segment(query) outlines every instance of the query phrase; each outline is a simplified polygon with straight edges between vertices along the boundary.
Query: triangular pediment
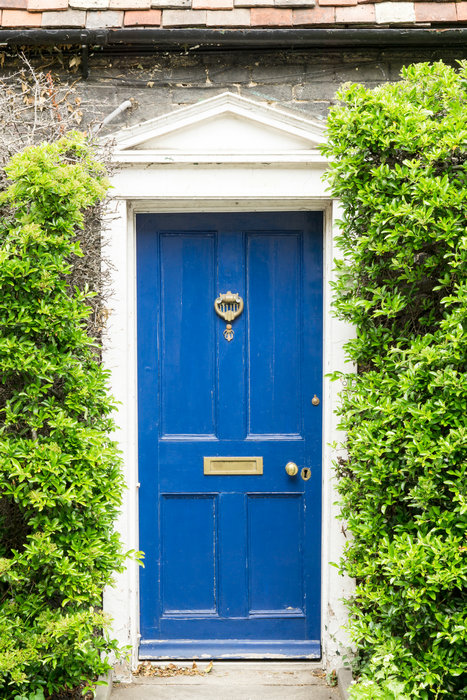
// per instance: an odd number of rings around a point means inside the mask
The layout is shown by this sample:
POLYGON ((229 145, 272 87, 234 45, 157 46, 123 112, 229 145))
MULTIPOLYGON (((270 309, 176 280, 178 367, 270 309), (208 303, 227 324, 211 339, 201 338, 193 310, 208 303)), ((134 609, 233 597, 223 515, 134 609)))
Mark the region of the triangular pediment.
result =
POLYGON ((244 161, 267 161, 269 157, 287 159, 304 158, 312 156, 321 160, 318 150, 320 145, 325 142, 325 129, 324 125, 287 111, 274 108, 260 102, 229 93, 224 93, 215 97, 123 130, 113 135, 117 160, 125 162, 172 162, 185 161, 210 162, 219 160, 244 161))

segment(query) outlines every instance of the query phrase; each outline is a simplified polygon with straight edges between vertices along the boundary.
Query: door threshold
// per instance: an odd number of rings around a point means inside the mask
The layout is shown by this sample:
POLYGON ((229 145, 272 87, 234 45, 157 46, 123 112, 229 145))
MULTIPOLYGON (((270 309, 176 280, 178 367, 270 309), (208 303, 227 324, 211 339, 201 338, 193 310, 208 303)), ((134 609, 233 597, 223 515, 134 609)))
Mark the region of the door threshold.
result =
POLYGON ((321 656, 321 646, 319 640, 302 641, 292 640, 256 641, 246 640, 146 640, 141 643, 139 650, 139 660, 171 660, 175 659, 184 660, 212 660, 282 660, 286 661, 297 660, 319 660, 321 656))
MULTIPOLYGON (((321 671, 324 667, 324 663, 322 659, 317 660, 313 659, 308 660, 284 659, 279 660, 275 659, 262 659, 264 660, 253 659, 219 660, 215 659, 213 663, 218 671, 226 672, 239 670, 256 671, 269 671, 273 672, 278 671, 282 672, 289 669, 295 671, 321 671)), ((164 666, 169 663, 181 668, 188 668, 194 661, 198 666, 200 671, 203 671, 210 662, 206 659, 201 660, 193 658, 189 659, 156 659, 151 661, 139 659, 138 663, 150 664, 155 667, 161 664, 164 666)))

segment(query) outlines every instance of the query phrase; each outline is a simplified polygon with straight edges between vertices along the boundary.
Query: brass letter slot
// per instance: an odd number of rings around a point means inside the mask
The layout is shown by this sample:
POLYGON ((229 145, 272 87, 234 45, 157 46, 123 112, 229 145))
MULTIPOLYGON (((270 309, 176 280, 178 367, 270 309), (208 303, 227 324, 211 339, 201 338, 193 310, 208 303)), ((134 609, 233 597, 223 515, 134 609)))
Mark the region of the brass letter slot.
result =
POLYGON ((263 474, 263 457, 204 457, 204 475, 259 475, 263 474))

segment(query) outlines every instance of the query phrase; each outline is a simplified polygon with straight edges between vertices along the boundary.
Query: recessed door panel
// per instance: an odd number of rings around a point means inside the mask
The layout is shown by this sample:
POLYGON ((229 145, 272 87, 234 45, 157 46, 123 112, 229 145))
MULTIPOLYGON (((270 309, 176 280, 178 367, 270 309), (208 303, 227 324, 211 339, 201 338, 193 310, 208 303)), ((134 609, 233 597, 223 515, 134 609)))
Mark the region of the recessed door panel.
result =
POLYGON ((302 307, 301 298, 302 232, 277 232, 249 233, 247 237, 248 321, 248 367, 249 371, 248 386, 248 431, 250 435, 299 435, 302 429, 301 410, 301 325, 302 307))
POLYGON ((216 497, 211 495, 195 494, 179 494, 173 495, 161 494, 161 529, 162 557, 161 561, 162 583, 163 614, 184 614, 188 615, 213 614, 217 613, 217 540, 216 497))
POLYGON ((160 259, 161 281, 160 303, 161 319, 161 431, 163 436, 184 435, 214 435, 216 431, 215 390, 216 350, 214 330, 215 320, 211 311, 215 285, 215 253, 216 239, 214 234, 171 234, 163 233, 160 237, 160 259), (194 366, 198 368, 198 372, 193 371, 194 366))
POLYGON ((140 547, 145 553, 145 565, 140 574, 141 639, 140 658, 206 658, 315 658, 320 655, 321 407, 311 403, 314 394, 322 395, 322 214, 318 212, 265 213, 137 215, 138 365, 140 547), (214 302, 222 295, 237 305, 231 308, 214 302), (285 472, 289 461, 297 464, 297 474, 285 472), (304 467, 311 475, 305 482, 300 475, 304 467))
POLYGON ((295 494, 250 495, 248 499, 248 558, 250 613, 276 616, 304 614, 302 558, 303 542, 303 495, 295 494))

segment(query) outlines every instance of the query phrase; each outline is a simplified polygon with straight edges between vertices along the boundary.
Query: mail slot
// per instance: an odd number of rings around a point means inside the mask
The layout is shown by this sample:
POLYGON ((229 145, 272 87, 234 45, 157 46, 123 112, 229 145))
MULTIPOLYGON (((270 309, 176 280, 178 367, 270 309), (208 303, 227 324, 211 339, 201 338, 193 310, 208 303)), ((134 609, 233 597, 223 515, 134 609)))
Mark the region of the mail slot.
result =
POLYGON ((263 457, 204 457, 204 475, 257 475, 263 474, 263 457))

